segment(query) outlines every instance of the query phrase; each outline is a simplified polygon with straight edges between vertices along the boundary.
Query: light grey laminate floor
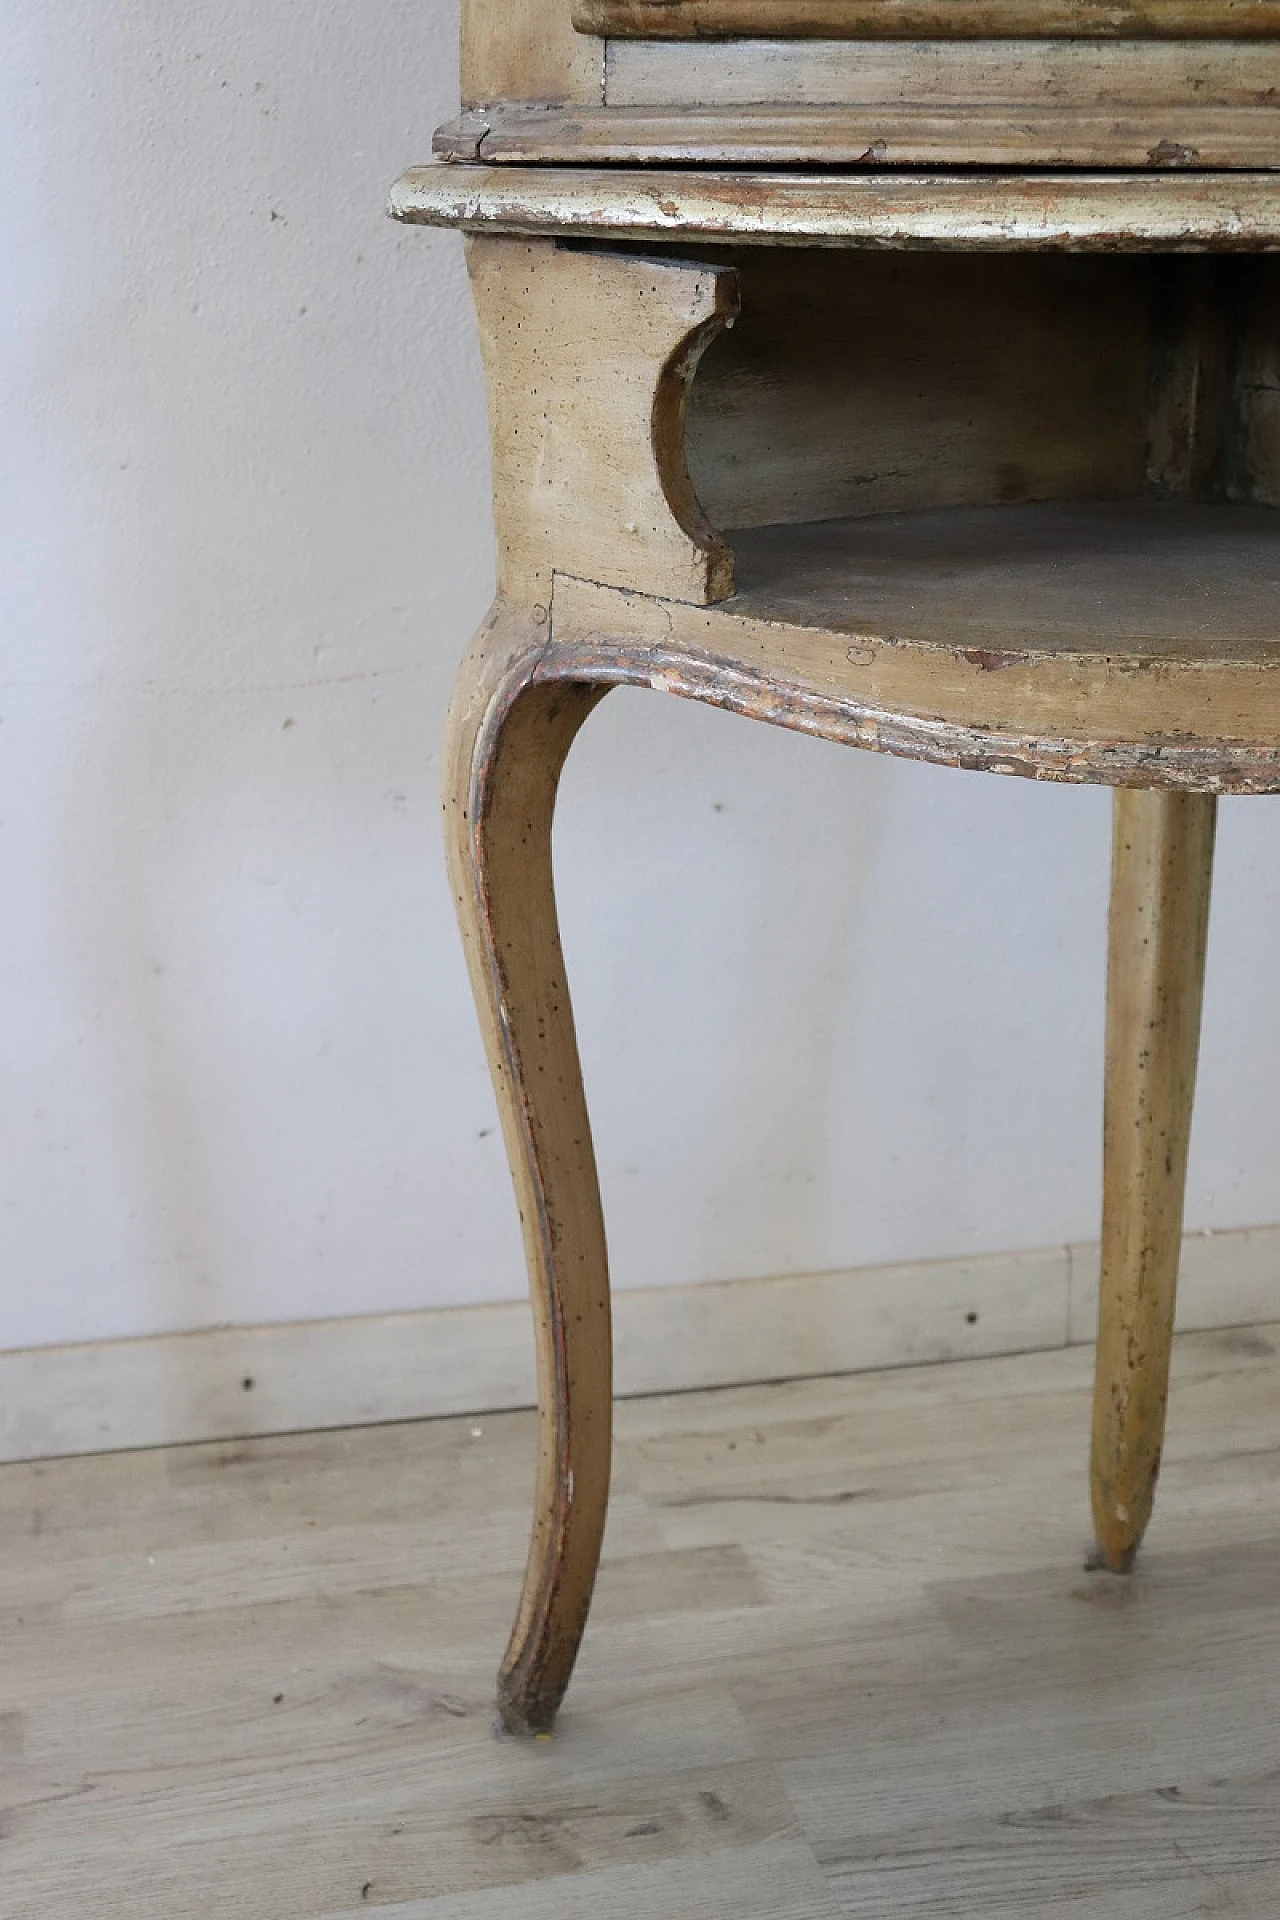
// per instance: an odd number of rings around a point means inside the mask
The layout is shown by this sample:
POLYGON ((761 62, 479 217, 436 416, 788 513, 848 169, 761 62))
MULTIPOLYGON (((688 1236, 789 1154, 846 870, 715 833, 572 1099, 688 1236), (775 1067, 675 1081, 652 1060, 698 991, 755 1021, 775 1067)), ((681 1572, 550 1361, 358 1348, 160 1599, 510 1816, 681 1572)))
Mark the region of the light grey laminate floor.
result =
POLYGON ((1043 1920, 1169 1920, 1189 1914, 1280 1916, 1280 1328, 1180 1339, 1167 1461, 1149 1549, 1131 1582, 1085 1573, 1089 1353, 1082 1350, 628 1403, 620 1408, 615 1501, 596 1610, 559 1733, 531 1745, 495 1735, 489 1700, 523 1559, 532 1471, 532 1416, 512 1415, 0 1468, 0 1915, 18 1920, 351 1920, 377 1912, 402 1920, 834 1920, 834 1916, 1039 1916, 1043 1920))

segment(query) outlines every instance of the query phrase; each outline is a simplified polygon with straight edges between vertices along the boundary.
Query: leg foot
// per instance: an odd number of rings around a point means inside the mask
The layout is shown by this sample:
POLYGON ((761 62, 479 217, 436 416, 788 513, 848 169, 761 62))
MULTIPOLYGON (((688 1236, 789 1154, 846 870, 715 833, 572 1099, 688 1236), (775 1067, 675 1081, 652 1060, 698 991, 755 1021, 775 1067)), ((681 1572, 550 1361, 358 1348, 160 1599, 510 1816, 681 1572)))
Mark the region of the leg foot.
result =
POLYGON ((1136 1545, 1123 1552, 1114 1564, 1109 1562, 1101 1545, 1096 1542, 1085 1557, 1084 1570, 1089 1573, 1105 1571, 1119 1575, 1128 1575, 1132 1570, 1136 1560, 1137 1549, 1136 1545))
POLYGON ((1216 810, 1213 796, 1120 789, 1115 794, 1108 980, 1101 1292, 1092 1437, 1091 1493, 1099 1564, 1115 1572, 1129 1572, 1151 1515, 1163 1441, 1188 1145, 1197 1058, 1216 810))
POLYGON ((574 736, 603 692, 578 684, 540 685, 536 670, 546 642, 545 614, 498 605, 464 662, 451 715, 445 806, 450 870, 522 1221, 536 1325, 540 1428, 535 1514, 522 1600, 499 1681, 499 1710, 513 1732, 548 1731, 569 1679, 587 1617, 599 1555, 608 1496, 611 1438, 611 1334, 606 1250, 596 1171, 557 925, 551 870, 551 826, 559 773, 574 736))

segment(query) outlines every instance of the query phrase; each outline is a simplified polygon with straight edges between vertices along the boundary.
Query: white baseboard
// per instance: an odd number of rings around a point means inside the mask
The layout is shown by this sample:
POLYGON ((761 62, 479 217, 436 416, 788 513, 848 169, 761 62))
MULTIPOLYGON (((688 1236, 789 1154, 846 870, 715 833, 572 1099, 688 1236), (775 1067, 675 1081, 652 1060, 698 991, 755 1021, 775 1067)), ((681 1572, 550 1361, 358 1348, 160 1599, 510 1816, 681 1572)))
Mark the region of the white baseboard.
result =
MULTIPOLYGON (((0 1459, 15 1460, 506 1409, 530 1405, 534 1387, 529 1307, 522 1302, 16 1351, 0 1354, 0 1459)), ((1052 1348, 1091 1339, 1098 1284, 1098 1247, 1081 1245, 957 1260, 620 1293, 615 1301, 618 1392, 634 1395, 1052 1348)), ((1184 1245, 1178 1324, 1186 1329, 1280 1321, 1280 1225, 1188 1237, 1184 1245)))

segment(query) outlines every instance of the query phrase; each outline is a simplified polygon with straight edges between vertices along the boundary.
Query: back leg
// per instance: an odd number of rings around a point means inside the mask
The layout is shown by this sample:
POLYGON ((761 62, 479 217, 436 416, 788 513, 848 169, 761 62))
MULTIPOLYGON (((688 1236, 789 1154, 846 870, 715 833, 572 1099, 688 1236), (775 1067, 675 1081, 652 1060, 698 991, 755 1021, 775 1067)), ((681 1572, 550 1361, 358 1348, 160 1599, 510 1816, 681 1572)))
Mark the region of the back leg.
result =
POLYGON ((1102 1270, 1092 1441, 1091 1491, 1099 1560, 1113 1571, 1128 1571, 1150 1519, 1162 1451, 1191 1117, 1197 1063, 1217 801, 1208 795, 1120 789, 1115 792, 1107 1015, 1102 1270))

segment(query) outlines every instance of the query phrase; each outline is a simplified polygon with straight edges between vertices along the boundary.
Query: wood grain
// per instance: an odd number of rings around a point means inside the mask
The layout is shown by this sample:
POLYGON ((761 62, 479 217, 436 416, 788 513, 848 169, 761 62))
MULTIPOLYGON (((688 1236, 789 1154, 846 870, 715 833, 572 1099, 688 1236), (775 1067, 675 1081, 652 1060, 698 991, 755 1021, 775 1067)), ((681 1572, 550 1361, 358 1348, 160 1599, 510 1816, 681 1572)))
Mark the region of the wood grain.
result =
POLYGON ((1046 37, 1280 38, 1280 4, 1275 0, 1113 0, 1099 6, 1098 0, 574 0, 574 24, 584 33, 645 38, 873 38, 879 36, 925 39, 952 36, 976 39, 1046 37))
POLYGON ((1128 1571, 1150 1519, 1163 1444, 1188 1148, 1199 1041, 1216 813, 1213 797, 1119 790, 1115 796, 1109 954, 1101 1288, 1092 1452, 1092 1501, 1100 1555, 1111 1571, 1128 1571))
POLYGON ((1131 1583, 1080 1571, 1087 1526, 1079 1472, 1089 1397, 1088 1350, 634 1401, 618 1408, 615 1515, 580 1673, 553 1741, 494 1739, 488 1679, 526 1540, 526 1481, 537 1425, 526 1413, 110 1456, 0 1469, 0 1807, 3 1920, 359 1920, 503 1920, 515 1911, 540 1919, 845 1920, 864 1915, 1157 1920, 1217 1912, 1264 1917, 1280 1905, 1280 1782, 1275 1773, 1280 1327, 1177 1339, 1175 1404, 1161 1513, 1131 1583))

